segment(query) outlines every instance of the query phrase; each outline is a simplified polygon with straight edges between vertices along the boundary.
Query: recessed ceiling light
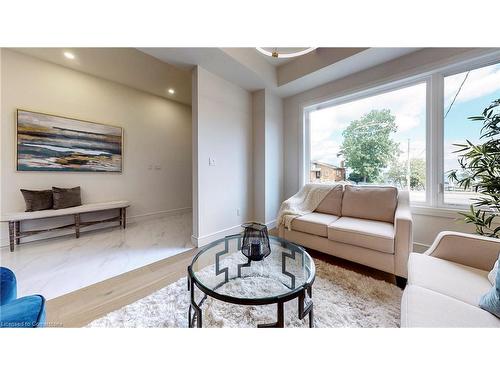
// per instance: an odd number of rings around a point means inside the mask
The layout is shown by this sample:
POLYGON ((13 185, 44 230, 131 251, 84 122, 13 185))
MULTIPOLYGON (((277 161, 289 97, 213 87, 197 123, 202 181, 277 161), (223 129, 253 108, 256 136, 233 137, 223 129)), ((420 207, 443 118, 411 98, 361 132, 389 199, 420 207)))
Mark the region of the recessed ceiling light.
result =
POLYGON ((69 59, 75 59, 75 55, 73 53, 69 52, 67 52, 67 51, 63 53, 66 58, 69 59))
POLYGON ((169 88, 168 91, 168 93, 172 95, 175 94, 175 90, 171 88, 169 88))

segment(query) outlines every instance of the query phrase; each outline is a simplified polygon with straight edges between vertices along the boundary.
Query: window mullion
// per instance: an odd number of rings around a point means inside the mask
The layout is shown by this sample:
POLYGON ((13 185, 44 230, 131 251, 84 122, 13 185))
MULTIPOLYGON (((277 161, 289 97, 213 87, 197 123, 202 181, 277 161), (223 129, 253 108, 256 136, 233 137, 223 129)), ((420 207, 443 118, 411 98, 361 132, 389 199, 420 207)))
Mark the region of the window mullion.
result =
POLYGON ((304 125, 301 138, 302 138, 301 146, 303 150, 302 154, 303 156, 299 164, 299 185, 301 188, 304 184, 309 183, 309 176, 308 176, 311 166, 310 154, 311 150, 310 146, 311 142, 310 135, 310 110, 305 110, 303 119, 304 125))
POLYGON ((429 134, 427 138, 428 141, 429 159, 428 165, 430 173, 429 189, 430 193, 430 205, 434 207, 439 207, 443 205, 444 161, 443 159, 444 155, 443 150, 444 146, 443 129, 444 86, 444 79, 443 75, 438 73, 431 76, 429 106, 430 113, 427 118, 430 118, 429 134))

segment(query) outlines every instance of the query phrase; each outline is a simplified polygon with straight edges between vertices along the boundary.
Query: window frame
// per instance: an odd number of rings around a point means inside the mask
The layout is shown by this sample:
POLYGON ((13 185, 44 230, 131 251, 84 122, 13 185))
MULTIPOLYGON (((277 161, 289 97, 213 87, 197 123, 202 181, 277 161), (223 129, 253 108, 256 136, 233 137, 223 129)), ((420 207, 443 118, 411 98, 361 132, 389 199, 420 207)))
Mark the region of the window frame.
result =
POLYGON ((438 189, 439 193, 439 197, 437 207, 444 209, 465 210, 469 208, 470 204, 462 204, 446 203, 444 200, 444 182, 445 184, 444 175, 444 157, 445 153, 444 144, 444 87, 444 82, 445 78, 454 75, 483 68, 492 65, 500 64, 500 57, 491 60, 471 62, 458 65, 447 69, 443 69, 439 76, 441 87, 441 107, 439 108, 440 118, 439 128, 441 134, 439 155, 440 177, 438 189))
POLYGON ((468 210, 469 204, 444 203, 444 79, 449 76, 462 73, 469 70, 473 70, 500 63, 500 52, 498 50, 484 56, 476 57, 459 61, 404 77, 380 82, 364 88, 359 88, 349 93, 322 99, 303 106, 302 111, 303 118, 302 125, 302 143, 298 153, 302 154, 299 165, 299 183, 302 187, 308 180, 308 166, 310 162, 311 141, 310 136, 310 113, 313 111, 343 104, 382 94, 422 83, 426 83, 426 197, 425 201, 411 203, 412 208, 419 213, 431 213, 440 216, 452 217, 457 210, 468 210))
MULTIPOLYGON (((428 144, 429 122, 429 112, 428 108, 430 91, 429 93, 430 77, 412 77, 412 78, 397 81, 368 89, 335 99, 308 106, 304 108, 304 136, 305 134, 303 168, 304 176, 302 176, 303 184, 308 180, 307 167, 310 163, 311 140, 310 133, 310 114, 314 111, 344 104, 376 96, 403 89, 421 84, 425 84, 426 90, 426 122, 425 126, 426 142, 426 169, 429 168, 428 162, 429 156, 428 144)), ((427 206, 429 201, 429 183, 426 170, 426 191, 425 200, 416 203, 427 206)))

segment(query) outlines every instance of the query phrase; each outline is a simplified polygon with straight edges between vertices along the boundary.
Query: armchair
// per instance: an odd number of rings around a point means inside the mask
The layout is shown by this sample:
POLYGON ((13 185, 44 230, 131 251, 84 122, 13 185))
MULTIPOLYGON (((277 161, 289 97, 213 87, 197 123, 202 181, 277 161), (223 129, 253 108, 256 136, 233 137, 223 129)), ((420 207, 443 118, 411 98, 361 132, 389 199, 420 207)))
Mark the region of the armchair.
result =
POLYGON ((431 247, 424 254, 435 257, 471 267, 485 271, 491 270, 498 257, 500 250, 500 240, 498 239, 471 234, 448 231, 439 233, 431 247))
POLYGON ((21 328, 42 327, 45 323, 45 298, 40 295, 35 295, 23 297, 17 299, 17 282, 14 274, 9 268, 0 267, 0 328, 21 328))
POLYGON ((403 294, 401 306, 401 327, 500 327, 500 319, 479 307, 480 298, 491 289, 492 285, 488 279, 488 272, 492 269, 500 251, 500 240, 477 235, 447 231, 439 233, 432 246, 424 254, 414 253, 410 254, 408 265, 408 284, 403 294))

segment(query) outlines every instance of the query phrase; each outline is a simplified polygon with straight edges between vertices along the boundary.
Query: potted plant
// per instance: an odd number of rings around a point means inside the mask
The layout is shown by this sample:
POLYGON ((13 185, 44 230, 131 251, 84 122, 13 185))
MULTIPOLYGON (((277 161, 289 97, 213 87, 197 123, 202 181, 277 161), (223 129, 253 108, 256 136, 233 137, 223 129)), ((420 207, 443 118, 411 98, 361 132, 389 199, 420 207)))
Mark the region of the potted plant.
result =
POLYGON ((462 214, 465 222, 474 224, 478 234, 496 238, 500 237, 500 223, 494 220, 500 213, 500 99, 496 99, 483 110, 482 115, 469 117, 473 121, 479 121, 483 124, 480 133, 480 139, 485 141, 481 144, 474 144, 467 139, 465 144, 454 144, 461 149, 455 151, 459 155, 460 168, 450 172, 449 179, 455 182, 463 189, 471 189, 479 194, 477 198, 473 198, 473 202, 470 206, 470 211, 462 214))

